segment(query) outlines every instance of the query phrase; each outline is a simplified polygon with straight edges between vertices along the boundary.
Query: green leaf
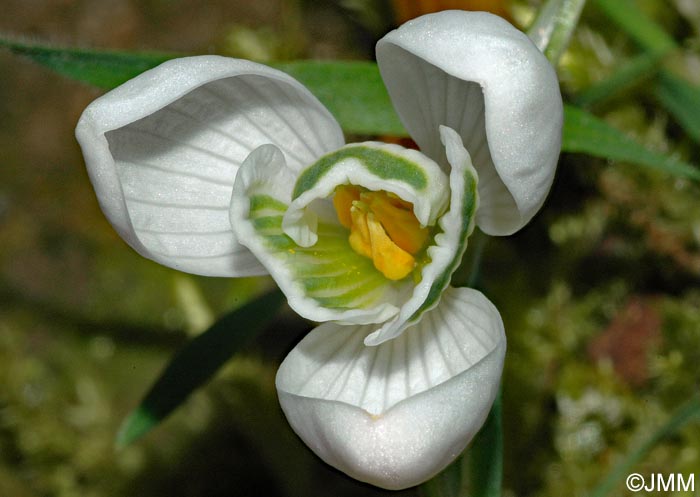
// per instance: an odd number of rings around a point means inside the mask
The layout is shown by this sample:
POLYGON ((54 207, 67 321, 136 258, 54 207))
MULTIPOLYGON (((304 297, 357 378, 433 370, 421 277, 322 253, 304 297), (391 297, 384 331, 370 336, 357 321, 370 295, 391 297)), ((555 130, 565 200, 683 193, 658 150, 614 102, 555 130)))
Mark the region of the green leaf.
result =
MULTIPOLYGON (((402 136, 407 135, 394 111, 376 65, 370 62, 310 61, 271 64, 288 73, 303 83, 329 108, 346 132, 361 134, 386 134, 402 136)), ((59 47, 44 44, 0 39, 0 46, 70 78, 105 89, 112 89, 139 74, 181 54, 149 53, 134 53, 59 47)))
POLYGON ((677 176, 700 180, 700 170, 692 165, 664 154, 652 151, 595 116, 575 107, 567 105, 565 111, 562 150, 566 152, 584 153, 592 156, 642 165, 677 176))
POLYGON ((475 438, 468 452, 470 497, 501 497, 502 493, 503 459, 503 449, 504 445, 502 423, 502 396, 499 392, 485 424, 475 438))
POLYGON ((211 378, 221 366, 251 338, 269 323, 284 300, 280 291, 276 290, 246 304, 221 318, 207 330, 195 338, 176 354, 136 410, 131 413, 125 420, 117 435, 116 443, 117 447, 123 447, 142 437, 165 418, 176 408, 197 388, 211 378))
MULTIPOLYGON (((661 56, 679 47, 674 39, 661 27, 640 10, 633 0, 596 0, 597 4, 609 18, 613 21, 624 31, 643 49, 652 57, 661 56)), ((670 70, 661 68, 659 80, 654 87, 655 94, 662 104, 674 117, 693 140, 700 143, 700 88, 673 74, 670 70)))
POLYGON ((685 130, 696 142, 700 142, 700 88, 689 83, 681 78, 674 75, 668 71, 663 71, 657 84, 655 90, 656 95, 667 110, 676 118, 679 123, 685 130))
POLYGON ((275 64, 276 67, 290 74, 310 89, 324 105, 328 107, 346 132, 362 134, 382 134, 398 136, 405 136, 406 132, 400 122, 394 110, 380 75, 376 64, 371 62, 345 61, 299 61, 295 62, 275 64))
POLYGON ((634 58, 624 64, 616 71, 606 78, 582 91, 573 98, 574 103, 580 106, 589 107, 602 102, 609 98, 616 96, 631 88, 656 75, 660 68, 660 60, 667 54, 664 52, 656 53, 645 53, 634 58))
POLYGON ((592 492, 589 497, 603 497, 609 494, 621 479, 629 474, 635 465, 639 462, 661 441, 665 438, 675 433, 691 421, 700 421, 700 397, 695 396, 675 410, 666 423, 661 426, 646 439, 642 445, 625 456, 612 470, 592 492))
MULTIPOLYGON (((352 133, 402 136, 406 133, 394 111, 375 63, 367 62, 315 61, 298 61, 275 64, 282 70, 286 71, 306 85, 333 113, 345 131, 352 133)), ((699 171, 689 164, 657 152, 652 152, 599 119, 575 107, 567 106, 565 110, 565 122, 563 134, 563 151, 585 153, 598 157, 635 163, 659 169, 678 176, 700 179, 699 171)), ((27 44, 0 40, 0 44, 37 62, 75 79, 105 87, 115 86, 132 76, 165 60, 172 55, 135 54, 49 47, 45 45, 27 44)), ((676 80, 669 80, 676 90, 675 95, 682 94, 687 101, 689 95, 698 96, 676 80)), ((697 120, 699 113, 692 117, 697 120)))
POLYGON ((634 0, 595 0, 596 4, 609 19, 613 21, 635 41, 640 47, 649 52, 666 52, 676 47, 674 39, 662 28, 647 16, 638 6, 634 0))
POLYGON ((576 28, 586 0, 548 0, 539 11, 535 20, 528 30, 528 35, 539 49, 543 52, 549 61, 555 66, 568 45, 572 35, 576 28))
POLYGON ((5 48, 18 55, 23 56, 64 76, 102 88, 107 89, 113 88, 143 72, 179 55, 175 54, 155 53, 133 53, 75 48, 57 47, 43 43, 37 43, 6 39, 0 39, 0 48, 5 48))

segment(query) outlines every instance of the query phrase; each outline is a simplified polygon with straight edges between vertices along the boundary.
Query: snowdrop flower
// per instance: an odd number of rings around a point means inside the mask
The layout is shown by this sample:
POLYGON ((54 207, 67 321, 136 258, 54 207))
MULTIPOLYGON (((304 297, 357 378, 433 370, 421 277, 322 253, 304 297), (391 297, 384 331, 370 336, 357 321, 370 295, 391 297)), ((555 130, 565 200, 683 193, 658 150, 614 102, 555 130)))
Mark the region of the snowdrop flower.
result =
POLYGON ((541 206, 551 184, 560 147, 562 104, 555 72, 529 39, 502 19, 486 13, 449 11, 417 18, 385 36, 377 45, 377 61, 395 108, 421 152, 378 142, 346 144, 337 121, 306 88, 283 72, 247 61, 208 56, 175 59, 143 74, 96 100, 84 111, 76 130, 102 210, 118 232, 138 253, 177 270, 212 276, 271 275, 286 295, 290 306, 305 318, 323 323, 308 334, 282 363, 276 380, 281 405, 293 429, 323 460, 357 479, 394 490, 421 483, 439 472, 461 452, 483 424, 498 389, 505 351, 505 336, 499 312, 479 291, 449 287, 450 276, 459 264, 474 226, 492 235, 509 235, 524 226, 541 206))

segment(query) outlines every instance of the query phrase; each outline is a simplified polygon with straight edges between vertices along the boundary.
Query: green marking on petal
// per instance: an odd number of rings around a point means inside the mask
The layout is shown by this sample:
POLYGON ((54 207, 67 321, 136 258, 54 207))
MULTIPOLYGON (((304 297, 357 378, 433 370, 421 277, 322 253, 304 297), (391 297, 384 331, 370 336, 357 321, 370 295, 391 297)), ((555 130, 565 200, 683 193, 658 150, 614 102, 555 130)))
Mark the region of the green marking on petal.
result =
POLYGON ((379 295, 375 295, 374 292, 376 290, 386 282, 384 281, 368 280, 361 285, 357 286, 336 295, 322 296, 313 296, 318 302, 327 307, 345 308, 350 307, 360 307, 360 302, 366 305, 363 301, 367 299, 367 297, 371 297, 371 303, 374 303, 379 295))
POLYGON ((319 223, 317 231, 319 241, 311 247, 300 247, 282 231, 283 212, 288 208, 285 204, 267 195, 251 195, 249 214, 251 224, 271 253, 291 270, 294 275, 294 280, 298 281, 304 289, 306 295, 325 307, 343 309, 366 307, 376 304, 381 299, 384 292, 380 291, 389 284, 382 274, 375 269, 370 259, 361 256, 353 251, 348 242, 348 233, 346 229, 338 225, 319 223))
POLYGON ((303 171, 296 182, 292 198, 295 199, 315 186, 321 178, 339 162, 345 159, 356 159, 372 174, 382 179, 391 180, 400 180, 410 185, 417 190, 424 190, 428 184, 428 177, 421 167, 413 162, 385 150, 377 149, 365 146, 349 146, 338 150, 323 157, 303 171))
POLYGON ((256 231, 271 230, 277 231, 281 231, 282 227, 282 223, 283 215, 277 215, 275 216, 266 216, 258 217, 251 220, 256 231))
POLYGON ((473 219, 476 211, 478 195, 477 190, 477 180, 470 167, 464 171, 464 198, 461 213, 462 224, 459 239, 460 241, 454 256, 442 274, 434 280, 429 291, 425 301, 410 317, 407 322, 414 322, 427 310, 431 308, 438 300, 449 283, 452 275, 457 268, 462 258, 467 247, 467 240, 473 228, 473 219))
POLYGON ((250 211, 253 212, 257 211, 266 210, 279 211, 283 213, 287 209, 287 205, 280 201, 268 195, 258 194, 250 197, 250 211))
POLYGON ((271 235, 263 235, 267 244, 269 249, 277 251, 282 251, 293 250, 297 247, 296 243, 292 240, 286 235, 271 235))

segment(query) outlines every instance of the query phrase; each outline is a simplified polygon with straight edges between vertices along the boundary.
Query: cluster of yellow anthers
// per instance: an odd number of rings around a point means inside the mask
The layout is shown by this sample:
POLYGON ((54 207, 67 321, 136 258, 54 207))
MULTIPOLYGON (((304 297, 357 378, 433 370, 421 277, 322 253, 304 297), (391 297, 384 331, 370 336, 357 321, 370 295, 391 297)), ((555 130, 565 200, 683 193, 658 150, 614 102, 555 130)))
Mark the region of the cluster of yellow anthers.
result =
POLYGON ((333 203, 340 223, 350 230, 349 241, 351 247, 358 253, 371 259, 376 269, 390 280, 400 280, 413 272, 416 266, 415 256, 426 246, 430 230, 426 227, 422 227, 413 212, 413 204, 400 199, 397 195, 383 191, 370 191, 354 185, 341 185, 336 188, 333 203))

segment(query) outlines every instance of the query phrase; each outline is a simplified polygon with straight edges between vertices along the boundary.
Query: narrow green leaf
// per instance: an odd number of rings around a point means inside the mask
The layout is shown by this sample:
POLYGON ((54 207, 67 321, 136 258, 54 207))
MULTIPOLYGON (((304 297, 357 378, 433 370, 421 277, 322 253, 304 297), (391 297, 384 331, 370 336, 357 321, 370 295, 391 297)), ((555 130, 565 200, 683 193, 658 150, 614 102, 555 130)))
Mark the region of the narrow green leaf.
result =
POLYGON ((621 479, 629 474, 633 468, 635 464, 639 463, 657 444, 665 438, 675 433, 691 421, 700 421, 700 397, 695 396, 675 410, 666 423, 661 426, 635 450, 626 455, 591 493, 589 497, 603 497, 609 494, 615 487, 621 479))
POLYGON ((384 134, 404 137, 406 133, 394 110, 375 63, 355 61, 299 61, 289 63, 281 63, 274 66, 293 76, 310 89, 324 105, 326 105, 347 132, 363 134, 384 134))
MULTIPOLYGON (((634 0, 596 0, 597 4, 609 18, 613 21, 634 40, 651 57, 659 57, 678 47, 674 39, 669 35, 662 28, 639 9, 634 0)), ((661 68, 659 80, 654 87, 655 94, 665 108, 670 112, 691 138, 700 143, 700 88, 692 85, 683 79, 673 74, 670 70, 661 68)))
POLYGON ((631 88, 656 75, 660 68, 659 62, 667 54, 664 52, 658 52, 654 53, 645 53, 638 56, 625 63, 616 71, 608 77, 582 91, 574 97, 573 102, 580 106, 589 107, 602 102, 609 98, 616 96, 631 88))
MULTIPOLYGON (((310 61, 278 63, 276 67, 286 71, 306 85, 333 113, 346 131, 353 133, 405 136, 406 132, 395 114, 375 63, 370 62, 310 61)), ((598 157, 635 163, 659 169, 679 176, 700 179, 698 170, 691 165, 660 153, 650 151, 597 118, 575 107, 567 106, 565 110, 565 124, 563 134, 563 151, 585 153, 598 157)), ((54 48, 44 45, 26 44, 4 40, 0 44, 37 62, 75 79, 108 88, 117 85, 130 77, 163 61, 171 55, 130 54, 119 52, 103 52, 91 50, 54 48)), ((677 89, 681 87, 677 81, 671 80, 677 89)), ((683 86, 683 96, 691 93, 683 86)))
POLYGON ((572 35, 577 26, 580 15, 586 0, 548 0, 539 11, 534 23, 528 30, 528 35, 554 66, 556 64, 568 45, 572 35))
POLYGON ((0 39, 0 48, 5 48, 18 55, 23 56, 64 76, 105 89, 111 89, 141 73, 148 69, 152 68, 167 60, 178 56, 178 54, 152 53, 133 53, 75 48, 58 47, 43 43, 26 42, 17 40, 0 39))
MULTIPOLYGON (((361 134, 386 134, 402 136, 407 135, 394 111, 376 65, 370 62, 310 61, 299 61, 271 64, 288 73, 306 85, 332 112, 346 132, 361 134)), ((181 54, 147 53, 134 53, 51 46, 47 44, 0 39, 0 46, 70 78, 105 89, 111 89, 141 73, 181 54)))
POLYGON ((655 90, 656 95, 667 110, 677 119, 679 123, 685 130, 696 142, 700 142, 700 87, 692 85, 683 79, 672 74, 668 71, 663 71, 657 84, 655 90))
POLYGON ((117 447, 126 446, 144 435, 164 419, 188 397, 190 393, 210 379, 222 365, 250 339, 270 322, 283 301, 283 294, 276 290, 246 304, 223 317, 179 351, 168 365, 137 408, 125 420, 117 435, 116 442, 117 447))
POLYGON ((649 150, 639 143, 595 116, 573 106, 567 105, 565 111, 562 150, 566 152, 584 153, 592 156, 642 165, 677 176, 700 180, 700 170, 692 165, 667 155, 649 150))
POLYGON ((644 13, 638 6, 635 0, 595 0, 596 5, 600 8, 607 17, 613 21, 635 41, 640 47, 649 52, 665 52, 676 47, 674 39, 644 13))
POLYGON ((503 449, 504 445, 502 423, 502 396, 500 391, 485 424, 475 438, 468 452, 470 483, 470 497, 501 497, 502 493, 503 459, 503 449))

